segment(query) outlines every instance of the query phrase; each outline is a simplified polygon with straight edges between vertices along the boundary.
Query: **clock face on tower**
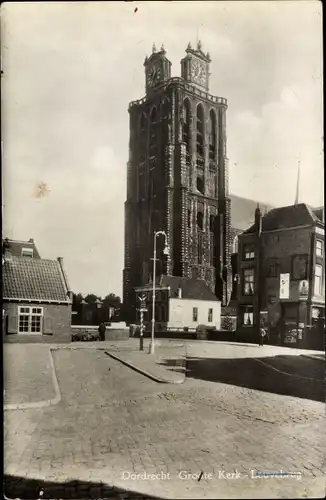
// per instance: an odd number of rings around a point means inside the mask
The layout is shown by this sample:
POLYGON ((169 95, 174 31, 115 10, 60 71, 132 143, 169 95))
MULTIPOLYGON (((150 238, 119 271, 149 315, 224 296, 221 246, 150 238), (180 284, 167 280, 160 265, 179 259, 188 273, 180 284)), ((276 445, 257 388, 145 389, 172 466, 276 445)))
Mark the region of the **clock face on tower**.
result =
POLYGON ((154 65, 149 69, 148 76, 148 85, 151 87, 153 87, 159 83, 161 79, 162 73, 162 71, 160 65, 154 65))
POLYGON ((207 74, 205 64, 199 61, 195 60, 191 62, 191 67, 190 71, 192 80, 196 83, 203 86, 206 84, 207 78, 207 74))

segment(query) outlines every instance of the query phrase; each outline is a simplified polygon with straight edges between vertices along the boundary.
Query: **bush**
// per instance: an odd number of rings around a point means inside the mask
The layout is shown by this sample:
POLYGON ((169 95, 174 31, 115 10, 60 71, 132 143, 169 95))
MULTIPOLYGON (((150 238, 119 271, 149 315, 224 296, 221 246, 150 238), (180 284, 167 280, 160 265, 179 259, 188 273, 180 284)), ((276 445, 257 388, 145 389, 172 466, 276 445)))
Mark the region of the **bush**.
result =
POLYGON ((229 316, 222 316, 221 319, 221 329, 231 331, 235 329, 234 322, 233 318, 229 316))
POLYGON ((85 342, 90 341, 99 341, 100 339, 99 332, 97 331, 91 332, 93 331, 77 331, 79 332, 74 332, 72 335, 72 342, 76 342, 85 341, 85 342))

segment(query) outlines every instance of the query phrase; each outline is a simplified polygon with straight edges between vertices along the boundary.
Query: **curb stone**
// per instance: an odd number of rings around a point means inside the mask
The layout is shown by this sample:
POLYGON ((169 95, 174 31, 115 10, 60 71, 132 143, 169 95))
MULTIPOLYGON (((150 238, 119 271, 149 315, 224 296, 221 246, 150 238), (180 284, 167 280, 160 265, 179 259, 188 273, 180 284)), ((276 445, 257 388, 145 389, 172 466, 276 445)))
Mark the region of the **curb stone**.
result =
POLYGON ((312 355, 306 354, 302 354, 301 356, 306 358, 315 360, 320 361, 324 363, 325 363, 325 358, 316 357, 312 355))
POLYGON ((287 376, 298 379, 310 380, 311 381, 323 382, 323 379, 316 378, 312 377, 308 377, 300 375, 294 374, 287 372, 284 371, 277 368, 276 368, 268 363, 256 358, 251 358, 253 359, 257 362, 262 364, 266 366, 272 370, 287 376))
POLYGON ((171 380, 165 379, 162 377, 158 377, 141 368, 140 368, 134 364, 119 357, 115 354, 110 353, 112 352, 105 351, 105 354, 127 366, 137 372, 153 380, 158 383, 171 384, 180 384, 184 383, 185 379, 175 380, 171 380))

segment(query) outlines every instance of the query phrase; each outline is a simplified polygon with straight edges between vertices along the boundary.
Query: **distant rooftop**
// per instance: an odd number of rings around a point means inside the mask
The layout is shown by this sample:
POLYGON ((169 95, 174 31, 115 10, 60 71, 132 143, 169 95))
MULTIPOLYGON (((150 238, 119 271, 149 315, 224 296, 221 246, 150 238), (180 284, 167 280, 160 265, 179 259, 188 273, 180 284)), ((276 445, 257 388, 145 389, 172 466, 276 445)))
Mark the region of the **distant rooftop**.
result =
POLYGON ((268 205, 264 203, 257 201, 245 198, 232 194, 230 194, 231 204, 231 224, 233 229, 237 232, 241 232, 246 230, 254 221, 254 213, 258 203, 260 207, 261 211, 263 215, 267 212, 274 208, 272 205, 268 205))
MULTIPOLYGON (((268 231, 289 228, 321 222, 313 209, 304 203, 300 203, 300 204, 283 207, 275 208, 269 211, 267 214, 262 216, 262 231, 268 231)), ((251 233, 255 232, 255 226, 253 223, 244 233, 251 233)))
POLYGON ((8 239, 10 238, 6 238, 2 240, 3 250, 3 254, 5 251, 9 252, 13 256, 19 257, 23 256, 24 252, 23 250, 26 249, 25 256, 29 256, 35 259, 39 259, 41 258, 33 239, 32 237, 27 241, 8 239))
MULTIPOLYGON (((170 287, 170 292, 171 298, 178 298, 178 290, 181 289, 183 299, 192 299, 212 301, 216 301, 218 300, 214 293, 209 289, 204 280, 197 279, 193 278, 187 278, 175 276, 168 276, 164 275, 157 278, 156 281, 156 285, 158 288, 163 287, 170 287)), ((151 282, 143 287, 136 287, 137 291, 143 288, 153 287, 152 286, 151 282)))

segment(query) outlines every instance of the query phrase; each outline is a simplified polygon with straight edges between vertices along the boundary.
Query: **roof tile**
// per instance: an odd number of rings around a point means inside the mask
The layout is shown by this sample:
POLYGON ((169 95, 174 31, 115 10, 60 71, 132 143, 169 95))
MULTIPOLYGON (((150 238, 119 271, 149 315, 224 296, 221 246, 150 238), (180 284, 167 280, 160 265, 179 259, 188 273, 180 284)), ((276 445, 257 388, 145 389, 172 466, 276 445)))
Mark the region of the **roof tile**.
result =
POLYGON ((2 272, 3 286, 3 299, 16 299, 39 300, 49 301, 68 302, 67 292, 62 275, 59 262, 50 260, 25 258, 13 256, 10 260, 7 260, 3 265, 2 272))

